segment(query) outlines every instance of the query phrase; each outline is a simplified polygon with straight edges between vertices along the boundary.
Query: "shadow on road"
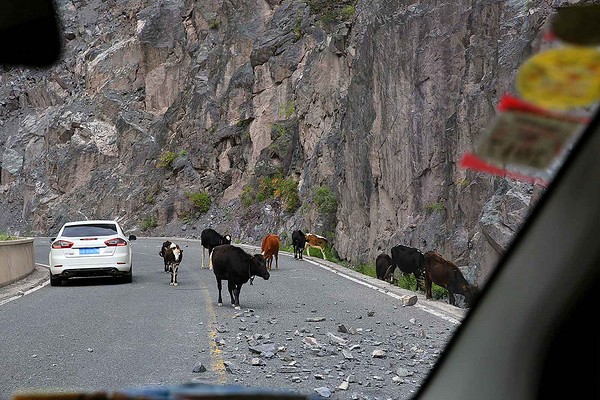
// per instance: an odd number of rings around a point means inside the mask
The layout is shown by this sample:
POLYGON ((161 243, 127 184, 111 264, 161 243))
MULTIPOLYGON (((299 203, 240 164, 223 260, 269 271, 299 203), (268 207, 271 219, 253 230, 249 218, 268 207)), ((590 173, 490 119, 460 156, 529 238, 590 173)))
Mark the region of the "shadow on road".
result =
MULTIPOLYGON (((62 281, 62 286, 93 286, 116 285, 129 285, 129 283, 125 283, 121 278, 105 277, 94 277, 90 278, 84 277, 79 278, 71 278, 62 281)), ((136 283, 137 279, 134 275, 133 282, 136 283)))

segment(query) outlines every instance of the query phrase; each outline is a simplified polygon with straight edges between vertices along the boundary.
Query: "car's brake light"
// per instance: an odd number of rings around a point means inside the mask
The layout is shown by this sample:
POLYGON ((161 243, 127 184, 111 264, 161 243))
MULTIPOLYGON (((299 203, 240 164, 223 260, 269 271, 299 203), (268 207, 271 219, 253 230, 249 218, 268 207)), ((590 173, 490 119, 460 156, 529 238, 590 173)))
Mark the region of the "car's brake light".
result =
POLYGON ((64 240, 59 240, 52 243, 52 248, 55 249, 59 249, 70 248, 72 247, 74 243, 64 240))
POLYGON ((114 238, 104 242, 106 246, 126 246, 128 242, 120 238, 114 238))

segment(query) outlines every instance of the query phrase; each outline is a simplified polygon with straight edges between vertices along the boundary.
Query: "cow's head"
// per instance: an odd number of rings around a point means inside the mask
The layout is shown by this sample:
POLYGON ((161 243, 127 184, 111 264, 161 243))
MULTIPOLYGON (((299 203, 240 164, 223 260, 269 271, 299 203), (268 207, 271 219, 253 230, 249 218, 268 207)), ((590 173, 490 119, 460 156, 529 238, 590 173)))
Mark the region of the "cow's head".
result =
POLYGON ((251 275, 258 276, 266 280, 268 280, 270 276, 266 266, 266 262, 264 258, 261 254, 256 254, 251 257, 250 263, 250 271, 251 275))
POLYGON ((220 244, 224 245, 227 244, 231 244, 231 236, 229 235, 224 235, 222 238, 222 243, 220 244))
POLYGON ((395 284, 394 271, 396 267, 393 263, 392 265, 390 265, 386 271, 384 276, 384 280, 390 282, 391 284, 395 284))
POLYGON ((479 290, 477 286, 473 285, 464 285, 460 288, 464 291, 462 293, 465 297, 465 301, 470 309, 473 305, 479 293, 479 290))
POLYGON ((182 259, 183 253, 183 249, 182 249, 177 245, 173 243, 170 246, 170 248, 174 256, 174 258, 176 263, 180 263, 182 259))

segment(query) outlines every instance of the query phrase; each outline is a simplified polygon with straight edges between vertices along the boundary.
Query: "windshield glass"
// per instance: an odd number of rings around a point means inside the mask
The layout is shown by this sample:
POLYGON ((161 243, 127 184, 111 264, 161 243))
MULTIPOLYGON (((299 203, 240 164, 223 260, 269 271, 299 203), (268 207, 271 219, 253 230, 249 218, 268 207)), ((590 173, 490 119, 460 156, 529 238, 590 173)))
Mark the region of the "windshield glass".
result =
POLYGON ((109 236, 117 234, 117 229, 115 224, 88 224, 84 225, 79 225, 65 226, 61 236, 68 237, 90 237, 105 236, 109 236))
POLYGON ((14 273, 0 257, 0 312, 3 325, 0 355, 0 399, 18 389, 112 391, 133 387, 165 387, 188 382, 283 390, 326 398, 407 399, 414 395, 485 287, 487 281, 586 126, 600 95, 600 54, 595 34, 599 14, 588 10, 555 19, 572 1, 422 1, 310 0, 222 1, 158 0, 53 1, 61 28, 62 58, 46 69, 21 66, 0 66, 0 237, 35 236, 29 267, 14 273), (19 287, 1 300, 5 285, 19 284, 36 266, 42 279, 31 287, 19 287), (115 238, 123 229, 140 240, 115 238), (48 240, 69 222, 62 233, 64 241, 48 240), (103 237, 102 247, 90 240, 103 237))

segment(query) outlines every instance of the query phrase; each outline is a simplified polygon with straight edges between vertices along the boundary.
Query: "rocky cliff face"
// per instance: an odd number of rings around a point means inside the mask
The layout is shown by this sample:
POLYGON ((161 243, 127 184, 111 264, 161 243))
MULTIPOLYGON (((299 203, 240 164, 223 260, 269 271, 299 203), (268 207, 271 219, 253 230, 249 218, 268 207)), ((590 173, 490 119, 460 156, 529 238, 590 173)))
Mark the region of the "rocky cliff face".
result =
POLYGON ((499 254, 504 250, 541 189, 457 169, 457 162, 487 127, 501 93, 511 91, 518 66, 540 46, 541 33, 552 10, 547 3, 512 1, 405 2, 384 0, 323 2, 316 0, 266 0, 202 2, 187 0, 58 0, 64 32, 64 57, 50 70, 4 69, 0 74, 0 229, 17 233, 53 234, 65 221, 84 218, 116 218, 130 231, 139 230, 145 220, 145 234, 195 236, 207 225, 232 234, 235 240, 258 242, 265 234, 274 232, 289 238, 294 228, 328 235, 342 258, 367 261, 398 243, 438 252, 460 265, 470 266, 471 280, 484 280, 499 254), (243 204, 242 196, 259 191, 264 177, 297 183, 299 203, 290 207, 277 190, 263 202, 260 196, 243 204), (206 191, 211 199, 210 211, 201 215, 190 201, 189 193, 206 191), (329 188, 337 206, 324 212, 314 201, 317 188, 329 188), (174 159, 161 164, 168 151, 174 159))

